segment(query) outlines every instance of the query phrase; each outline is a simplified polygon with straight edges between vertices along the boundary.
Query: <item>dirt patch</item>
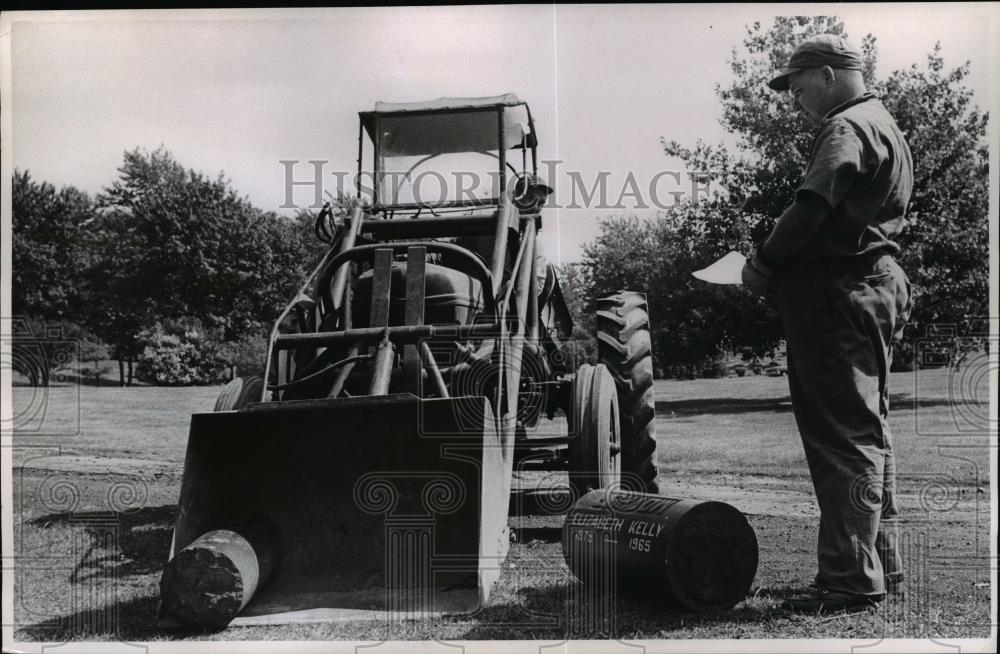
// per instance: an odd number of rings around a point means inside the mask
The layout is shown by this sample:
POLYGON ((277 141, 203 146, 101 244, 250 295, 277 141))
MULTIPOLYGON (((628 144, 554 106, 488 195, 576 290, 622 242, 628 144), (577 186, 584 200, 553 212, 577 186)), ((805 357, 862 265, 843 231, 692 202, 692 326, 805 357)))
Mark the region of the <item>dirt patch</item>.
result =
POLYGON ((150 479, 179 477, 181 473, 176 463, 171 461, 155 460, 132 457, 107 457, 70 454, 38 454, 26 458, 19 469, 41 472, 67 472, 90 475, 127 475, 150 479))

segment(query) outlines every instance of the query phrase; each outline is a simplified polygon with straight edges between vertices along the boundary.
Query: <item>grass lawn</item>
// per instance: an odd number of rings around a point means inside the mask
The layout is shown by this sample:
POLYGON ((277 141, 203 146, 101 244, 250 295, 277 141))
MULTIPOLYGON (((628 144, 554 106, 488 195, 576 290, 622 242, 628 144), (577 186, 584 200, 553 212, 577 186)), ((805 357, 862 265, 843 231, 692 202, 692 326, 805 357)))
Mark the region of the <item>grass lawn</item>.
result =
MULTIPOLYGON (((130 457, 183 463, 191 413, 211 411, 221 387, 102 387, 66 385, 42 389, 19 387, 13 388, 13 414, 18 430, 15 443, 19 448, 38 448, 34 455, 55 451, 105 457, 130 457)), ((28 450, 17 449, 15 456, 33 456, 28 450)))
MULTIPOLYGON (((784 377, 754 376, 682 381, 662 380, 656 383, 657 411, 658 465, 662 472, 684 473, 704 472, 809 478, 784 377)), ((65 385, 44 389, 13 388, 14 421, 19 428, 15 445, 40 448, 36 451, 16 450, 15 466, 25 457, 55 452, 107 457, 128 457, 183 464, 190 414, 211 410, 220 387, 136 387, 126 388, 65 385)), ((984 359, 972 359, 956 373, 944 368, 891 375, 891 420, 900 479, 923 479, 941 472, 963 484, 988 485, 989 471, 987 448, 988 385, 981 377, 984 359)))
MULTIPOLYGON (((572 619, 579 608, 577 586, 562 561, 559 537, 563 517, 526 509, 513 512, 509 523, 517 539, 490 602, 477 613, 420 621, 347 623, 233 628, 207 635, 157 631, 155 623, 159 575, 169 551, 190 413, 210 410, 219 388, 185 388, 62 386, 42 391, 21 387, 13 389, 14 413, 20 427, 13 441, 15 621, 18 640, 218 640, 547 639, 583 638, 660 639, 986 637, 990 626, 990 548, 988 389, 979 381, 984 363, 971 361, 956 373, 945 369, 896 374, 892 377, 892 420, 904 508, 901 538, 911 591, 871 613, 823 617, 792 615, 777 608, 782 598, 808 582, 814 572, 816 519, 805 463, 791 411, 785 378, 756 377, 657 382, 657 453, 664 495, 723 499, 746 512, 760 543, 760 565, 752 596, 730 611, 691 615, 667 604, 643 604, 622 596, 605 631, 576 631, 572 619)), ((522 490, 531 487, 528 477, 520 480, 522 490)))
MULTIPOLYGON (((678 473, 705 472, 809 478, 806 463, 792 411, 786 377, 749 376, 718 379, 656 382, 659 468, 678 473)), ((944 476, 962 485, 989 486, 988 432, 989 386, 982 374, 986 357, 970 361, 956 373, 944 368, 906 373, 892 373, 890 381, 890 421, 897 460, 897 477, 902 480, 918 481, 944 476)))

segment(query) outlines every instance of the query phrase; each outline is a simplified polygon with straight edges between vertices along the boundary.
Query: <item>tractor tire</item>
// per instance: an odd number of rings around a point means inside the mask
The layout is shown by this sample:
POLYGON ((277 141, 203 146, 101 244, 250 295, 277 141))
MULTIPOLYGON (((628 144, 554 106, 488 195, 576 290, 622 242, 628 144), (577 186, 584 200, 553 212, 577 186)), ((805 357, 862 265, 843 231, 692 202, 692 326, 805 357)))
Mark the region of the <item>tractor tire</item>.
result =
POLYGON ((258 401, 261 394, 263 381, 260 377, 236 377, 224 387, 217 399, 214 408, 214 412, 237 410, 250 403, 258 401))
POLYGON ((653 387, 654 377, 648 312, 645 296, 637 292, 621 291, 597 301, 597 330, 598 360, 608 368, 615 380, 619 401, 622 451, 621 456, 622 488, 629 490, 652 493, 659 493, 656 481, 657 473, 654 456, 656 445, 654 434, 655 398, 653 387))
POLYGON ((573 404, 568 452, 569 458, 569 478, 572 497, 574 502, 589 491, 601 488, 617 487, 620 476, 620 430, 617 389, 612 375, 604 365, 591 366, 585 363, 578 369, 573 386, 573 404))

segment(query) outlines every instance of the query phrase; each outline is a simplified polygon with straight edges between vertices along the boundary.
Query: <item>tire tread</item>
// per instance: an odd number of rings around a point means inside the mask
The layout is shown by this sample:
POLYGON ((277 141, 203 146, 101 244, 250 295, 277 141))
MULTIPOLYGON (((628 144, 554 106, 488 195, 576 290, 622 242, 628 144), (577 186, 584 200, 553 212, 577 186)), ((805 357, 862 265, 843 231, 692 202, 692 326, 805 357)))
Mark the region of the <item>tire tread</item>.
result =
POLYGON ((656 481, 657 472, 654 460, 656 446, 654 425, 655 409, 654 379, 648 309, 645 296, 637 292, 621 291, 597 300, 597 332, 598 360, 607 367, 615 381, 619 396, 622 451, 622 485, 628 489, 654 493, 658 492, 656 481))

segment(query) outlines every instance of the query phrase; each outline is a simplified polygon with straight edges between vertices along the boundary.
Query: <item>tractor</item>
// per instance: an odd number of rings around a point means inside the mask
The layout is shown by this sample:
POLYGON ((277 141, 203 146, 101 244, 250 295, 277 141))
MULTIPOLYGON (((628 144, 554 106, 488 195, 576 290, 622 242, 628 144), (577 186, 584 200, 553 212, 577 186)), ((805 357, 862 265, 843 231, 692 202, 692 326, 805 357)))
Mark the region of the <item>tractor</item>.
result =
POLYGON ((474 611, 487 600, 509 549, 508 516, 515 463, 543 461, 568 468, 572 496, 610 485, 655 493, 652 369, 647 306, 641 294, 623 291, 596 301, 598 364, 574 366, 573 324, 554 267, 545 263, 537 236, 549 187, 538 177, 537 140, 529 106, 512 94, 483 98, 446 98, 420 103, 383 103, 359 114, 357 200, 340 218, 328 205, 316 217, 315 234, 330 247, 278 317, 269 335, 263 378, 236 378, 222 390, 213 411, 192 415, 171 554, 161 580, 160 624, 212 628, 233 624, 352 619, 371 611, 407 616, 474 611), (568 429, 536 435, 538 422, 564 413, 568 429))

